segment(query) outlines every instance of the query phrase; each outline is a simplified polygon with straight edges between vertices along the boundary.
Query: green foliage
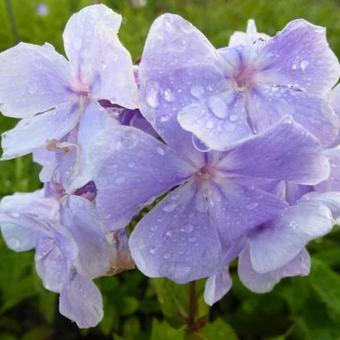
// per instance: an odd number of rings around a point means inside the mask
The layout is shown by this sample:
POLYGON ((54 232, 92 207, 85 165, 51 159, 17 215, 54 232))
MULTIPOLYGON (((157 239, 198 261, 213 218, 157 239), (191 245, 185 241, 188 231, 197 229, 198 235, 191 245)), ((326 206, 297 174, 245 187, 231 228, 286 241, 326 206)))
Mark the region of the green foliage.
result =
MULTIPOLYGON (((340 229, 335 229, 331 235, 312 244, 309 248, 313 255, 313 268, 309 278, 295 278, 283 280, 270 294, 257 295, 246 290, 237 279, 234 266, 232 270, 234 284, 231 293, 210 309, 203 302, 204 281, 195 285, 196 307, 190 303, 190 286, 177 285, 165 279, 148 279, 136 271, 127 272, 115 277, 96 280, 103 294, 105 317, 97 328, 80 332, 75 325, 61 317, 58 312, 58 298, 55 294, 45 291, 35 273, 32 253, 13 253, 0 241, 0 340, 29 339, 103 339, 174 340, 265 339, 279 340, 290 339, 340 339, 340 229)), ((120 35, 123 42, 131 52, 134 60, 139 60, 148 30, 155 17, 166 11, 178 13, 191 21, 208 36, 217 47, 225 46, 231 33, 235 30, 244 30, 248 18, 256 19, 259 30, 273 34, 294 18, 303 17, 315 23, 328 27, 328 36, 332 47, 340 56, 340 23, 339 19, 340 3, 335 0, 285 0, 271 1, 259 0, 149 0, 145 8, 133 8, 128 0, 108 0, 103 2, 122 14, 124 19, 120 35)), ((40 44, 49 41, 63 54, 61 33, 70 14, 93 2, 89 0, 12 0, 17 34, 20 40, 40 44), (41 2, 47 3, 49 10, 47 17, 39 17, 36 13, 36 6, 41 2)), ((12 161, 0 162, 0 197, 19 191, 31 191, 39 188, 38 173, 40 168, 32 163, 31 156, 12 161)), ((16 41, 6 7, 6 0, 1 0, 0 5, 0 52, 14 45, 16 41)), ((0 117, 0 132, 10 129, 15 123, 14 119, 0 117)))

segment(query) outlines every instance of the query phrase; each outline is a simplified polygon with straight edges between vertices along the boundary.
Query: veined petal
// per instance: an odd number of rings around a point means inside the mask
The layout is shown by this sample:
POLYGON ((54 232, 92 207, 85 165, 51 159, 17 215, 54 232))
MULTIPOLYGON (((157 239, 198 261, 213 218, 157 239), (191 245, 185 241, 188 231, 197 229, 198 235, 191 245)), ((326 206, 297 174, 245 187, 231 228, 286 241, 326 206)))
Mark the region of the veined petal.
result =
POLYGON ((46 111, 73 99, 67 89, 70 83, 70 69, 69 65, 64 57, 56 52, 52 46, 48 44, 41 46, 23 43, 20 43, 14 47, 5 51, 0 54, 0 109, 3 114, 10 117, 18 117, 22 118, 46 111))
POLYGON ((216 225, 207 212, 200 209, 197 202, 199 193, 194 182, 190 181, 172 192, 155 207, 138 223, 130 237, 129 243, 131 254, 138 268, 146 275, 150 277, 166 277, 178 283, 183 283, 212 275, 221 267, 222 257, 222 250, 216 225))
POLYGON ((296 276, 307 276, 310 271, 311 260, 307 251, 304 247, 292 260, 283 266, 275 270, 264 273, 259 273, 255 271, 252 265, 248 249, 244 249, 239 258, 238 270, 238 274, 242 283, 250 290, 257 293, 265 293, 271 291, 273 288, 282 278, 296 276))
POLYGON ((255 271, 259 273, 264 273, 275 270, 289 263, 306 245, 310 241, 326 234, 330 231, 334 224, 334 219, 329 208, 321 202, 310 200, 301 200, 295 205, 288 208, 283 214, 267 224, 254 231, 249 237, 249 248, 252 265, 255 271))
POLYGON ((93 179, 97 188, 96 202, 98 210, 106 225, 113 230, 124 228, 133 216, 152 200, 184 181, 195 171, 195 167, 180 158, 165 145, 153 137, 139 130, 132 127, 118 125, 103 131, 93 142, 90 158, 95 167, 93 179))
POLYGON ((79 328, 87 328, 96 326, 100 322, 103 317, 103 306, 101 294, 99 290, 93 282, 88 278, 77 273, 70 272, 68 282, 65 283, 60 294, 59 306, 59 310, 61 314, 75 322, 79 328))
POLYGON ((330 168, 328 159, 323 153, 320 144, 317 139, 288 117, 286 117, 265 132, 238 144, 229 151, 225 152, 223 156, 217 165, 218 169, 239 175, 292 181, 301 184, 317 184, 329 176, 330 168))
POLYGON ((63 36, 65 49, 67 55, 73 67, 77 79, 83 84, 87 84, 90 88, 91 94, 97 99, 105 99, 125 107, 132 109, 137 107, 137 86, 133 72, 133 65, 131 57, 129 53, 123 46, 119 40, 117 35, 122 19, 120 15, 103 5, 93 5, 85 8, 72 16, 67 23, 63 36))
POLYGON ((141 109, 142 113, 160 135, 170 146, 182 151, 188 156, 193 157, 193 148, 191 134, 183 130, 177 120, 178 113, 186 106, 206 97, 225 90, 226 84, 223 74, 223 60, 215 49, 201 32, 188 22, 179 16, 170 14, 165 14, 156 19, 150 29, 144 49, 139 70, 141 109))
POLYGON ((310 94, 323 96, 326 95, 337 82, 340 74, 340 66, 337 58, 329 46, 327 41, 325 28, 314 25, 302 19, 298 19, 291 22, 280 32, 266 43, 263 48, 259 57, 259 64, 262 70, 261 75, 261 81, 268 83, 286 85, 292 85, 305 90, 310 94))
POLYGON ((11 159, 17 157, 27 154, 39 148, 48 146, 49 143, 57 141, 66 135, 78 123, 81 112, 77 105, 65 104, 53 110, 31 117, 23 119, 12 129, 2 134, 3 160, 11 159))

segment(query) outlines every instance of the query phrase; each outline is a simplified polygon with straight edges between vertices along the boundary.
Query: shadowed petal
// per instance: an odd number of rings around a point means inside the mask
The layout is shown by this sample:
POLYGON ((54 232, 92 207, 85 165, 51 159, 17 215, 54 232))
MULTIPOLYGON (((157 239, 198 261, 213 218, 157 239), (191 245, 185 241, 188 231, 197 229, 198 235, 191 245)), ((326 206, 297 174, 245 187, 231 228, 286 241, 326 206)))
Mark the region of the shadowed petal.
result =
POLYGON ((93 282, 88 278, 77 273, 71 273, 68 281, 64 285, 60 295, 59 308, 60 313, 75 322, 79 328, 87 328, 96 326, 100 322, 103 317, 103 307, 102 298, 99 290, 93 282))
POLYGON ((304 247, 291 261, 275 270, 264 273, 259 273, 254 270, 249 256, 249 251, 246 247, 240 255, 238 267, 238 274, 242 283, 250 290, 257 293, 265 293, 271 291, 273 288, 282 278, 296 276, 306 276, 309 274, 311 261, 310 257, 306 249, 304 247))
POLYGON ((294 206, 289 207, 280 217, 254 231, 249 237, 249 246, 252 265, 255 270, 260 273, 265 273, 279 268, 290 262, 306 245, 310 241, 326 234, 330 231, 334 224, 334 219, 328 207, 315 200, 302 200, 294 206))

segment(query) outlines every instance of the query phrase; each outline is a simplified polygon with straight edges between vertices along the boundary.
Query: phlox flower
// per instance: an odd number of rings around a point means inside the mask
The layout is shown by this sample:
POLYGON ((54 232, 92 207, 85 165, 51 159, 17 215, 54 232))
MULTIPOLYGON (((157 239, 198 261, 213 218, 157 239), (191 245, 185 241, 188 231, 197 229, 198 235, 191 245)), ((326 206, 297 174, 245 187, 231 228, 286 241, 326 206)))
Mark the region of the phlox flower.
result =
POLYGON ((130 54, 121 44, 117 35, 121 22, 122 17, 103 5, 94 5, 85 8, 71 17, 66 25, 63 36, 65 53, 68 59, 56 52, 54 48, 48 44, 41 46, 23 43, 11 48, 0 54, 0 109, 3 114, 10 117, 22 118, 15 128, 3 134, 2 145, 4 151, 3 159, 8 159, 29 153, 41 147, 53 147, 55 143, 64 137, 79 124, 79 129, 88 129, 82 119, 88 110, 87 116, 93 118, 92 124, 96 124, 99 115, 103 114, 97 104, 98 100, 106 100, 129 109, 135 109, 137 105, 137 87, 134 76, 134 71, 130 54))
POLYGON ((60 294, 59 307, 61 314, 76 322, 80 328, 94 327, 102 318, 103 314, 102 298, 100 292, 92 280, 101 276, 114 274, 120 271, 132 268, 133 264, 130 259, 125 231, 109 232, 99 218, 93 203, 89 200, 92 189, 88 186, 80 189, 73 195, 66 196, 61 200, 51 195, 53 190, 46 191, 41 190, 31 193, 19 193, 3 198, 0 205, 0 215, 1 231, 8 247, 15 251, 23 251, 35 249, 35 259, 36 269, 46 289, 60 294))
POLYGON ((291 115, 295 121, 319 138, 324 145, 330 145, 338 134, 338 118, 334 113, 326 99, 328 93, 338 80, 340 70, 338 60, 328 45, 324 29, 301 19, 290 22, 282 31, 272 38, 256 40, 251 44, 241 39, 232 39, 232 46, 216 50, 207 39, 192 25, 177 15, 165 14, 156 19, 152 25, 143 51, 144 67, 140 70, 141 91, 147 100, 141 104, 141 109, 145 117, 161 127, 171 116, 176 116, 183 129, 191 132, 209 148, 223 151, 231 144, 265 130, 285 115, 291 115))
POLYGON ((91 144, 90 153, 94 163, 93 178, 97 188, 96 205, 101 217, 113 230, 123 228, 145 206, 161 195, 173 189, 165 198, 143 217, 131 234, 129 243, 132 256, 138 267, 144 274, 153 277, 166 277, 181 283, 212 275, 222 265, 225 254, 233 248, 235 243, 252 229, 272 219, 286 208, 287 204, 277 196, 262 190, 260 186, 274 180, 287 180, 302 184, 316 184, 329 177, 329 165, 317 139, 289 118, 285 118, 263 133, 239 143, 225 152, 199 152, 193 147, 190 134, 181 129, 175 117, 171 121, 167 120, 163 125, 153 125, 165 144, 142 131, 126 126, 105 129, 91 144), (172 139, 173 134, 179 137, 182 133, 183 138, 172 139))

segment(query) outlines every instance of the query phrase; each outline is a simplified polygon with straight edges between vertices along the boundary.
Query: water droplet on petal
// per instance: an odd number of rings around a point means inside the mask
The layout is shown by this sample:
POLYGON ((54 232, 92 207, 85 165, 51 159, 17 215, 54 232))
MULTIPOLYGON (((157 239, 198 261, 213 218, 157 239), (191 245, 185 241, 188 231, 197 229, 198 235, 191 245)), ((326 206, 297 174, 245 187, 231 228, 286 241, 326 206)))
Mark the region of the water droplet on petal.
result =
POLYGON ((184 224, 186 225, 182 226, 180 230, 181 232, 190 233, 194 230, 194 226, 191 224, 184 224))
POLYGON ((207 146, 198 138, 194 135, 192 135, 192 142, 196 150, 200 151, 201 152, 208 152, 212 149, 207 146))
POLYGON ((198 99, 202 97, 204 93, 205 92, 203 87, 199 85, 194 85, 196 86, 191 87, 190 92, 192 96, 198 99))
POLYGON ((154 255, 156 250, 156 248, 155 247, 151 247, 149 251, 151 255, 154 255))
POLYGON ((157 108, 159 104, 158 97, 158 89, 156 85, 157 84, 148 84, 146 94, 146 100, 149 106, 153 108, 157 108))
POLYGON ((229 119, 230 121, 234 122, 238 120, 238 115, 234 114, 230 116, 229 119))
POLYGON ((175 98, 174 99, 174 95, 173 93, 170 89, 166 89, 164 92, 164 97, 165 101, 169 102, 173 102, 175 98))
POLYGON ((215 95, 216 96, 211 96, 208 100, 208 105, 213 114, 217 117, 221 119, 222 119, 226 118, 227 114, 226 106, 224 102, 219 96, 215 95))
POLYGON ((165 152, 163 148, 161 147, 157 147, 156 151, 157 151, 158 154, 163 156, 164 154, 165 156, 165 152))
POLYGON ((304 60, 300 62, 300 66, 303 72, 307 67, 308 67, 309 63, 307 60, 304 60))
POLYGON ((121 176, 119 177, 117 177, 115 181, 115 183, 119 185, 124 183, 126 179, 124 178, 126 177, 121 176))
POLYGON ((254 202, 249 204, 245 207, 250 210, 251 210, 255 209, 258 205, 258 203, 254 202))
POLYGON ((177 206, 178 205, 172 202, 170 202, 163 206, 163 211, 167 212, 171 212, 175 210, 177 206))

